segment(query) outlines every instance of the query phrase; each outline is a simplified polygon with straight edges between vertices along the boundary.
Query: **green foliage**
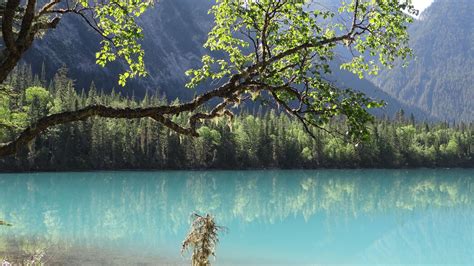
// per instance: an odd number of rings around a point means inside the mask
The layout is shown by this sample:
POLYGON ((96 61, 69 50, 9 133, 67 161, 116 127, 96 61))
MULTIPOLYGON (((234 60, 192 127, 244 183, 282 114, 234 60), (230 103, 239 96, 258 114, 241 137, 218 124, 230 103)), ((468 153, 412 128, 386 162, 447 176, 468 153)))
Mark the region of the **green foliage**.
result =
POLYGON ((214 129, 211 129, 205 126, 202 127, 197 130, 201 138, 208 141, 214 145, 219 145, 221 140, 221 137, 218 131, 214 129))
POLYGON ((95 1, 80 0, 79 2, 84 8, 93 8, 95 17, 98 21, 98 29, 105 38, 101 43, 102 46, 100 51, 96 53, 96 63, 104 67, 108 63, 114 61, 119 57, 124 59, 128 67, 127 71, 119 75, 119 85, 124 86, 129 78, 145 76, 146 72, 144 62, 144 52, 139 41, 144 37, 141 29, 136 20, 153 4, 153 0, 129 0, 95 1))
POLYGON ((51 98, 51 96, 49 92, 44 88, 38 86, 34 86, 26 89, 25 94, 26 98, 25 98, 27 103, 30 104, 37 98, 40 102, 45 103, 49 102, 51 98))
POLYGON ((18 99, 18 93, 12 90, 11 86, 2 85, 4 89, 0 93, 0 138, 4 138, 10 132, 22 128, 26 125, 27 121, 27 114, 20 105, 16 104, 16 100, 18 99))
MULTIPOLYGON (((199 129, 200 138, 193 138, 180 136, 153 120, 91 119, 52 128, 36 139, 28 149, 20 152, 17 156, 0 160, 0 170, 56 170, 127 169, 194 169, 211 168, 230 169, 263 168, 375 167, 381 168, 404 167, 468 167, 474 164, 474 125, 462 123, 449 126, 445 123, 435 124, 414 124, 400 111, 395 121, 377 120, 369 125, 370 137, 356 146, 330 134, 323 130, 313 129, 314 139, 308 135, 299 121, 284 114, 262 110, 253 112, 243 111, 232 120, 222 119, 208 122, 199 129)), ((10 115, 17 106, 21 106, 31 114, 44 115, 59 111, 74 110, 92 104, 105 104, 110 106, 136 108, 167 104, 166 100, 155 95, 147 95, 140 101, 132 100, 117 93, 105 94, 92 86, 88 93, 76 93, 64 73, 56 75, 46 92, 41 83, 21 67, 7 81, 6 86, 19 93, 18 97, 13 98, 1 109, 10 115), (35 104, 33 99, 43 99, 36 103, 55 103, 54 108, 42 108, 43 104, 35 104), (29 88, 24 91, 20 86, 29 88)), ((10 141, 15 135, 16 130, 1 128, 0 142, 10 141)), ((327 123, 341 131, 347 130, 347 121, 332 119, 327 123)), ((186 121, 190 114, 183 114, 174 118, 176 122, 186 121)))
POLYGON ((379 107, 383 104, 368 98, 363 94, 347 90, 341 90, 323 78, 330 70, 329 62, 334 58, 336 48, 345 45, 355 56, 341 66, 363 78, 365 74, 376 74, 380 65, 391 67, 396 58, 405 60, 412 54, 408 44, 407 24, 413 19, 402 11, 410 7, 409 3, 400 4, 398 0, 353 0, 342 5, 337 16, 345 18, 352 18, 351 23, 342 24, 335 19, 336 13, 322 9, 317 9, 308 1, 282 1, 270 0, 256 1, 218 0, 216 5, 209 11, 215 16, 215 24, 204 46, 214 53, 202 57, 202 67, 185 72, 192 78, 187 86, 192 88, 207 80, 218 80, 236 74, 241 75, 243 79, 250 79, 249 86, 246 90, 255 100, 260 98, 260 89, 266 89, 278 104, 283 104, 287 110, 308 125, 318 127, 326 126, 331 118, 342 116, 347 118, 348 135, 356 140, 366 138, 368 133, 365 125, 373 119, 366 109, 379 107), (291 104, 298 100, 302 106, 295 112, 291 104), (379 60, 373 60, 376 54, 379 60))
MULTIPOLYGON (((369 23, 369 27, 371 34, 364 36, 359 36, 352 42, 355 42, 355 48, 360 55, 353 57, 352 61, 342 64, 342 68, 353 72, 363 78, 365 73, 376 75, 379 70, 379 65, 373 60, 365 58, 364 54, 368 54, 372 57, 377 57, 380 64, 389 68, 393 67, 395 59, 400 58, 404 60, 413 55, 411 50, 408 45, 409 36, 407 30, 408 24, 413 22, 413 18, 407 15, 403 14, 403 10, 412 8, 412 6, 397 0, 370 0, 366 1, 359 1, 359 8, 358 19, 368 18, 369 23)), ((353 0, 339 8, 339 12, 343 13, 347 12, 349 13, 354 12, 355 4, 355 0, 353 0)), ((342 28, 345 25, 337 25, 342 28)))
POLYGON ((397 62, 392 70, 381 70, 379 76, 371 78, 373 82, 386 92, 408 105, 416 106, 432 116, 453 121, 472 121, 474 117, 473 101, 474 97, 474 77, 473 73, 474 59, 473 47, 474 33, 474 21, 472 17, 474 10, 473 0, 437 0, 423 12, 420 19, 415 21, 409 28, 410 38, 410 44, 417 59, 404 68, 402 62, 397 62))
MULTIPOLYGON (((405 61, 412 53, 407 45, 408 37, 406 25, 412 19, 402 11, 412 6, 407 3, 400 4, 398 0, 354 0, 342 4, 337 13, 315 6, 310 0, 262 0, 256 1, 234 0, 217 0, 211 11, 215 23, 204 46, 211 51, 202 58, 202 68, 187 71, 191 78, 188 87, 192 87, 211 79, 217 85, 221 79, 230 78, 229 87, 222 87, 216 90, 223 103, 220 114, 229 114, 230 103, 237 105, 249 98, 260 103, 270 103, 298 118, 307 133, 312 134, 312 128, 318 128, 333 132, 338 130, 330 127, 332 119, 344 119, 341 135, 354 142, 366 141, 370 135, 366 124, 374 120, 367 109, 379 107, 384 104, 349 89, 340 89, 325 78, 330 70, 330 63, 334 58, 336 49, 344 47, 355 55, 341 66, 362 77, 366 74, 377 74, 379 64, 390 67, 398 57, 405 61), (348 23, 340 23, 341 19, 350 17, 348 23), (373 59, 378 54, 378 60, 373 59)), ((136 20, 151 6, 152 0, 134 0, 92 1, 78 0, 73 12, 83 15, 92 27, 104 37, 101 49, 96 55, 97 63, 104 66, 120 57, 124 59, 129 68, 119 76, 119 84, 124 86, 128 78, 145 75, 144 54, 140 41, 144 36, 136 20), (76 9, 91 11, 95 25, 76 9)), ((24 101, 29 107, 24 109, 28 114, 30 122, 40 119, 46 113, 77 109, 82 104, 78 101, 68 102, 73 96, 72 82, 59 84, 53 84, 56 88, 52 102, 40 95, 32 96, 24 101)), ((212 134, 210 143, 216 143, 214 134, 212 134)))

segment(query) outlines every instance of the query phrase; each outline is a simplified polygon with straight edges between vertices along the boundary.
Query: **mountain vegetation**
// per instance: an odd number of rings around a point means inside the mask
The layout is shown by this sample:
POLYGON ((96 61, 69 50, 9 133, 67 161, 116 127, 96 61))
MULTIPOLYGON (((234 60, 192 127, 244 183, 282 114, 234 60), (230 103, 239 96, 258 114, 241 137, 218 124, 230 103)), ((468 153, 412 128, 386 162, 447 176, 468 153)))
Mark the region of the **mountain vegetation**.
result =
MULTIPOLYGON (((401 109, 427 119, 472 121, 474 115, 471 101, 474 97, 472 67, 473 63, 473 22, 471 18, 474 2, 470 0, 453 1, 449 0, 437 0, 409 27, 410 45, 415 51, 416 59, 405 68, 401 67, 401 63, 391 70, 381 70, 378 76, 362 80, 352 75, 341 74, 337 66, 333 68, 337 78, 332 78, 343 84, 361 91, 374 98, 387 102, 386 113, 391 116, 401 109)), ((141 97, 148 91, 164 94, 171 100, 178 97, 182 100, 190 99, 196 91, 177 89, 183 87, 187 81, 184 71, 199 66, 200 57, 206 53, 202 46, 213 23, 213 17, 206 13, 214 2, 210 0, 161 0, 155 7, 147 11, 139 20, 144 32, 143 48, 154 52, 145 55, 145 64, 150 73, 146 78, 131 80, 127 86, 129 95, 132 89, 137 97, 141 97)), ((26 62, 32 65, 34 73, 40 73, 42 63, 45 63, 46 77, 51 78, 61 66, 66 65, 70 70, 70 76, 76 79, 77 89, 88 88, 93 80, 98 88, 108 89, 114 87, 117 75, 126 68, 123 64, 115 63, 106 68, 101 68, 95 64, 94 54, 99 48, 100 38, 78 18, 70 16, 64 18, 55 30, 36 42, 25 58, 26 62)), ((340 0, 324 0, 322 5, 337 10, 340 0)), ((197 90, 202 92, 207 86, 201 86, 197 90)))
MULTIPOLYGON (((199 130, 200 137, 196 138, 182 136, 153 120, 144 119, 120 120, 97 118, 54 127, 15 156, 0 160, 0 169, 7 171, 139 169, 232 169, 265 168, 377 167, 389 168, 396 167, 468 167, 474 165, 474 125, 462 123, 451 125, 444 123, 433 124, 416 121, 415 117, 401 111, 394 117, 375 121, 369 125, 371 137, 357 146, 321 129, 312 129, 316 138, 311 138, 305 131, 302 124, 283 113, 256 109, 255 111, 242 111, 230 121, 226 118, 217 118, 204 124, 199 130)), ((5 106, 0 106, 0 116, 16 115, 25 125, 51 113, 76 110, 92 104, 105 104, 112 107, 133 108, 167 104, 167 100, 157 95, 147 95, 140 100, 122 96, 114 91, 110 94, 98 91, 93 84, 88 92, 77 92, 65 69, 61 69, 50 83, 45 83, 42 78, 31 74, 29 66, 18 67, 6 83, 17 89, 20 93, 5 106)), ((333 127, 345 128, 342 120, 332 120, 333 127)), ((8 139, 16 133, 7 131, 1 137, 0 142, 8 139)), ((174 118, 175 122, 186 121, 189 115, 183 114, 174 118)))
MULTIPOLYGON (((130 80, 121 93, 143 97, 147 92, 165 95, 170 100, 178 98, 183 101, 191 99, 196 93, 208 90, 210 85, 205 83, 192 90, 182 89, 189 80, 184 74, 186 70, 199 67, 201 57, 207 53, 206 49, 202 47, 213 24, 213 16, 207 12, 215 2, 214 0, 161 0, 138 19, 140 25, 143 29, 144 40, 142 40, 144 51, 154 51, 145 54, 144 61, 149 74, 144 78, 130 80)), ((70 75, 75 81, 76 87, 79 91, 83 89, 87 90, 92 80, 98 88, 110 92, 111 88, 116 87, 116 77, 127 67, 119 62, 111 63, 106 69, 95 64, 95 52, 100 49, 100 37, 93 31, 80 18, 72 16, 66 16, 55 30, 48 33, 44 38, 37 40, 25 57, 24 62, 31 65, 33 72, 39 74, 43 71, 46 78, 51 79, 61 66, 67 66, 70 75)), ((387 103, 386 108, 371 112, 378 116, 388 115, 393 116, 398 110, 403 109, 408 113, 414 113, 416 117, 432 119, 428 114, 415 106, 403 103, 374 85, 366 79, 361 79, 347 71, 338 69, 342 61, 338 60, 331 65, 332 74, 328 78, 335 82, 340 86, 354 89, 362 92, 375 99, 382 100, 387 103)), ((337 0, 323 0, 321 5, 316 4, 314 8, 324 8, 336 12, 341 3, 337 0)))
MULTIPOLYGON (((207 51, 202 47, 207 38, 207 33, 212 29, 213 17, 207 13, 215 1, 211 0, 161 0, 152 7, 148 9, 137 20, 143 31, 142 47, 145 52, 144 61, 148 74, 138 79, 130 79, 124 87, 128 93, 141 97, 148 91, 166 94, 169 99, 174 99, 178 97, 182 100, 190 100, 196 91, 183 89, 188 79, 183 73, 190 68, 199 67, 201 57, 207 51)), ((109 64, 106 69, 96 64, 95 54, 100 48, 101 37, 84 22, 82 18, 75 16, 64 16, 56 29, 49 32, 41 39, 36 40, 30 51, 26 54, 23 61, 32 66, 33 72, 39 74, 44 66, 45 75, 49 79, 53 78, 58 69, 64 65, 68 67, 70 76, 76 80, 77 89, 88 89, 92 80, 98 88, 108 90, 114 87, 118 88, 116 77, 128 67, 120 60, 109 64)))
POLYGON ((15 0, 8 0, 0 2, 0 12, 2 39, 0 46, 0 82, 3 82, 36 40, 41 38, 47 32, 56 29, 63 17, 70 14, 84 20, 91 30, 95 31, 101 37, 100 46, 95 56, 97 65, 104 66, 121 58, 125 64, 125 69, 119 75, 119 83, 124 84, 130 78, 144 76, 146 73, 144 67, 143 50, 139 41, 143 36, 142 30, 136 21, 152 4, 151 0, 139 1, 119 1, 112 4, 105 1, 89 1, 85 0, 69 1, 54 0, 48 1, 29 0, 25 1, 15 0))
MULTIPOLYGON (((342 3, 337 13, 350 18, 346 23, 333 19, 337 12, 324 9, 312 9, 308 2, 280 0, 276 1, 247 2, 220 0, 210 10, 214 18, 214 25, 203 47, 211 51, 201 57, 201 67, 185 71, 190 80, 185 87, 195 88, 203 84, 213 84, 213 88, 185 103, 139 108, 116 108, 102 104, 89 105, 77 110, 55 112, 35 120, 10 141, 0 145, 0 156, 12 155, 51 127, 84 120, 93 117, 124 119, 150 118, 179 134, 198 137, 202 122, 225 116, 233 118, 232 106, 238 106, 246 100, 258 101, 296 118, 303 126, 306 132, 314 138, 311 128, 319 128, 325 131, 339 133, 336 129, 327 128, 328 122, 335 117, 345 119, 345 136, 354 142, 368 137, 367 123, 374 119, 366 110, 384 105, 350 88, 340 88, 323 75, 330 72, 330 63, 334 58, 336 48, 343 45, 354 56, 343 61, 340 67, 362 78, 366 75, 376 74, 380 66, 391 67, 396 59, 408 60, 412 53, 408 45, 407 23, 413 21, 404 11, 413 12, 410 4, 387 0, 374 2, 357 0, 347 3, 342 3), (189 115, 186 123, 172 121, 174 116, 189 115), (368 58, 367 54, 378 55, 378 59, 368 58), (209 111, 201 111, 202 106, 210 106, 209 111)), ((10 0, 5 5, 2 26, 6 60, 0 74, 0 81, 4 81, 6 76, 38 35, 29 29, 36 27, 44 14, 57 14, 72 13, 81 15, 104 39, 101 43, 101 48, 96 54, 96 63, 103 66, 121 57, 128 67, 119 75, 119 84, 124 85, 128 79, 147 75, 144 65, 144 52, 138 40, 144 36, 135 19, 143 14, 149 5, 149 1, 141 2, 132 1, 111 5, 101 2, 78 1, 74 6, 66 5, 65 9, 56 10, 59 1, 54 1, 35 11, 36 0, 29 0, 24 8, 18 1, 10 0), (21 20, 20 36, 15 37, 13 24, 21 20), (28 31, 28 45, 19 44, 24 30, 28 31), (84 9, 92 12, 92 20, 82 13, 84 9)), ((14 114, 2 120, 2 127, 13 129, 19 121, 14 114)), ((2 105, 7 106, 15 92, 9 87, 3 87, 2 105)), ((53 21, 61 18, 58 14, 53 21)))
POLYGON ((474 12, 474 0, 437 0, 423 12, 420 19, 415 21, 408 29, 411 37, 410 44, 417 58, 405 68, 399 63, 393 70, 384 70, 376 77, 371 79, 377 86, 405 104, 418 107, 427 113, 439 119, 471 121, 474 119, 474 110, 473 106, 474 92, 474 21, 471 16, 474 12))

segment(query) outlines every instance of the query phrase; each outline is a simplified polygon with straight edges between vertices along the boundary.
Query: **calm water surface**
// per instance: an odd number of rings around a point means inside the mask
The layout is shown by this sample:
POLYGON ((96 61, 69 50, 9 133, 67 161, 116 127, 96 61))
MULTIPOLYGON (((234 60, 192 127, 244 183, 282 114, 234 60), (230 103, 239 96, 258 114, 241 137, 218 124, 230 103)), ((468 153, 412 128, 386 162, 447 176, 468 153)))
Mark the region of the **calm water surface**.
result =
POLYGON ((12 227, 0 226, 0 259, 7 257, 13 260, 42 253, 47 264, 94 265, 171 265, 188 263, 189 253, 183 258, 180 254, 181 243, 189 227, 189 217, 193 212, 214 214, 218 223, 227 227, 229 232, 222 234, 215 265, 303 265, 352 264, 356 265, 379 264, 461 264, 472 265, 474 258, 474 169, 448 169, 444 170, 341 170, 295 171, 127 172, 0 174, 0 219, 12 223, 12 227))

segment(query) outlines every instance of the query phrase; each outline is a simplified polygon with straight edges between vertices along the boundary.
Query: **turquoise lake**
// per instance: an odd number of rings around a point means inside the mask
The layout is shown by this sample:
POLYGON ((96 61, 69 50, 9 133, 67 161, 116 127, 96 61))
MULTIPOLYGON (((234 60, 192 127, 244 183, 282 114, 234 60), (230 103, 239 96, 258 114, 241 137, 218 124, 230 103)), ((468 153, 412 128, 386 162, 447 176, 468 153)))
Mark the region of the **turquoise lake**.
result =
POLYGON ((0 258, 16 259, 42 253, 47 264, 64 265, 189 265, 190 253, 180 254, 181 244, 189 228, 191 215, 194 211, 201 214, 209 213, 215 216, 217 223, 228 228, 227 232, 221 234, 214 265, 317 265, 338 264, 363 265, 412 264, 472 265, 474 261, 474 169, 407 170, 225 171, 100 172, 0 174, 0 218, 13 226, 0 226, 0 258))

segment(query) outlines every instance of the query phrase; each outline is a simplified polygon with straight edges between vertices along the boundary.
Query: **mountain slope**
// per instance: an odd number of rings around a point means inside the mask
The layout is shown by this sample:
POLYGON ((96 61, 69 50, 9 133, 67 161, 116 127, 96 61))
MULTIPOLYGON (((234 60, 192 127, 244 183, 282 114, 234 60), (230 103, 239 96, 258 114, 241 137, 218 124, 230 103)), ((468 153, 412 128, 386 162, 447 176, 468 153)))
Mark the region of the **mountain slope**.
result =
MULTIPOLYGON (((131 80, 124 92, 129 92, 132 88, 137 95, 143 95, 146 90, 155 90, 159 88, 171 98, 188 96, 192 95, 191 91, 183 89, 186 79, 184 74, 185 70, 199 65, 201 56, 204 52, 202 46, 212 25, 211 17, 207 13, 213 1, 205 0, 162 0, 155 7, 147 11, 139 21, 143 28, 145 37, 142 44, 146 52, 145 61, 149 77, 131 80)), ((63 65, 68 66, 70 75, 75 79, 78 86, 87 89, 93 80, 98 87, 106 89, 117 87, 117 74, 124 70, 122 62, 116 62, 104 68, 95 65, 95 54, 99 49, 100 37, 79 18, 75 16, 66 16, 55 30, 51 31, 42 39, 36 41, 33 48, 27 53, 25 61, 33 65, 35 72, 39 72, 42 64, 45 63, 46 71, 50 77, 63 65)))
MULTIPOLYGON (((201 57, 206 51, 202 47, 213 22, 208 10, 214 2, 210 0, 161 0, 156 7, 146 13, 140 21, 144 29, 145 38, 143 44, 145 51, 145 61, 147 69, 150 74, 147 78, 132 80, 125 89, 120 89, 125 93, 133 93, 138 96, 143 95, 146 90, 157 90, 167 95, 170 100, 180 96, 180 99, 188 99, 196 92, 183 88, 186 82, 185 71, 193 67, 199 66, 201 57)), ((43 62, 50 77, 64 64, 69 68, 71 77, 76 80, 77 87, 87 89, 92 81, 100 88, 109 89, 117 86, 117 75, 123 67, 119 62, 112 64, 106 68, 101 68, 95 64, 95 53, 99 48, 100 38, 77 17, 69 16, 62 21, 57 29, 47 34, 45 38, 37 41, 32 49, 28 54, 25 61, 33 65, 34 71, 38 73, 43 62)), ((331 78, 339 85, 356 89, 366 93, 372 97, 386 101, 388 105, 385 109, 375 112, 380 115, 385 114, 391 116, 402 108, 408 113, 413 113, 420 119, 426 118, 426 114, 416 108, 401 103, 366 80, 362 80, 345 71, 341 71, 335 61, 333 68, 334 72, 331 78)), ((327 6, 340 0, 326 0, 327 6)))
POLYGON ((378 100, 382 100, 387 104, 383 108, 371 109, 371 113, 379 117, 383 116, 394 117, 395 114, 402 109, 408 114, 412 114, 419 120, 433 120, 433 117, 429 115, 418 107, 401 102, 379 88, 370 81, 366 79, 360 79, 350 72, 340 69, 338 64, 332 67, 332 73, 329 80, 331 80, 340 87, 345 88, 351 88, 364 93, 370 97, 378 100))
POLYGON ((378 86, 392 96, 409 105, 417 106, 428 113, 441 119, 472 121, 474 117, 474 21, 473 17, 474 11, 474 0, 437 0, 422 14, 421 19, 416 21, 410 28, 411 43, 416 55, 416 60, 410 63, 409 67, 404 68, 399 65, 392 70, 383 71, 380 75, 372 80, 378 86))

